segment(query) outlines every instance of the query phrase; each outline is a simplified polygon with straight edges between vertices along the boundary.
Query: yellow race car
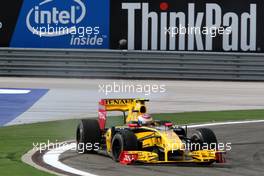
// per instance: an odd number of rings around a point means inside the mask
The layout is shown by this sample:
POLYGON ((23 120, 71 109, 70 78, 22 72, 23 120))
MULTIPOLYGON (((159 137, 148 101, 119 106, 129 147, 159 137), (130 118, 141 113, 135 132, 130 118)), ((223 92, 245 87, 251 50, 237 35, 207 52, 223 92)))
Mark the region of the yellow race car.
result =
POLYGON ((140 118, 147 115, 147 109, 145 105, 146 99, 103 99, 99 102, 98 119, 85 119, 81 121, 77 128, 76 141, 77 139, 77 150, 81 153, 92 153, 96 152, 103 153, 113 158, 114 161, 124 164, 149 163, 198 163, 208 165, 215 162, 220 163, 226 162, 223 155, 225 151, 219 151, 217 148, 217 140, 213 130, 206 128, 202 128, 196 129, 189 139, 187 136, 187 126, 184 127, 175 125, 168 121, 151 120, 147 119, 147 123, 141 123, 140 118), (123 112, 124 124, 120 126, 115 126, 107 128, 106 129, 107 111, 119 111, 123 112))

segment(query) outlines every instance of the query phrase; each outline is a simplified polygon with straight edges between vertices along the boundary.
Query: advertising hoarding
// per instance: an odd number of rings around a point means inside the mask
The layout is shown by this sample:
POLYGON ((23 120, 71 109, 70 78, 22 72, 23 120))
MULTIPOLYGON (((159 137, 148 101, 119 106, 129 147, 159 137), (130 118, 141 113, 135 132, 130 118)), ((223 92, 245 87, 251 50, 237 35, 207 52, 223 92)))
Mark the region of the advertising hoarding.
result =
POLYGON ((99 0, 95 1, 91 0, 69 0, 65 1, 55 0, 28 0, 21 3, 16 2, 14 3, 4 2, 1 6, 1 14, 0 21, 3 26, 8 26, 5 32, 0 32, 4 39, 1 39, 1 46, 3 46, 33 48, 103 48, 109 48, 109 0, 99 0), (9 24, 4 25, 2 21, 6 21, 10 21, 9 24))
POLYGON ((214 1, 210 0, 202 1, 198 0, 194 1, 156 0, 111 0, 111 9, 110 46, 113 50, 118 47, 118 41, 121 39, 126 39, 128 43, 128 49, 133 50, 160 50, 183 51, 213 51, 220 52, 224 51, 231 52, 264 52, 264 26, 263 22, 264 16, 263 7, 264 1, 245 0, 241 1, 229 0, 214 1))

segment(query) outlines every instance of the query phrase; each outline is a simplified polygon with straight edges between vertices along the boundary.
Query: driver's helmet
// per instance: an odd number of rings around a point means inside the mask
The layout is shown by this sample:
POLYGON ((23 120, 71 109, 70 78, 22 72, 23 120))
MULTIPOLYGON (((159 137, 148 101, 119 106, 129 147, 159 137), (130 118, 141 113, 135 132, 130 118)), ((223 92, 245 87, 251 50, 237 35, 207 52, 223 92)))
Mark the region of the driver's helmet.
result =
POLYGON ((153 121, 153 120, 150 114, 143 114, 139 116, 138 117, 138 123, 143 125, 147 125, 152 123, 153 121))

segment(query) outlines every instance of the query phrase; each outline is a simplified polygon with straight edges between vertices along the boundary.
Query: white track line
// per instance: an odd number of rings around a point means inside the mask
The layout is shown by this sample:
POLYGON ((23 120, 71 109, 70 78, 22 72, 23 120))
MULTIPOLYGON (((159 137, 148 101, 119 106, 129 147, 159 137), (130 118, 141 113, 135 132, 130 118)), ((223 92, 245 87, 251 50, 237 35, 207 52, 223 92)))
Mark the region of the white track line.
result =
POLYGON ((72 144, 65 145, 61 147, 53 149, 46 153, 43 157, 43 161, 48 164, 54 167, 64 171, 67 172, 78 175, 89 176, 98 176, 93 174, 92 174, 78 170, 74 168, 70 167, 59 161, 59 156, 63 153, 74 148, 76 148, 76 143, 70 143, 72 144))
MULTIPOLYGON (((72 143, 55 149, 53 149, 48 152, 43 156, 43 160, 46 164, 51 165, 51 166, 64 171, 70 173, 78 175, 87 176, 98 176, 96 175, 73 168, 59 161, 59 156, 63 153, 76 147, 76 143, 72 143)), ((253 120, 251 121, 244 121, 226 122, 210 123, 195 125, 189 125, 188 128, 192 128, 210 126, 228 125, 239 124, 256 123, 260 123, 264 122, 264 120, 253 120)))
POLYGON ((202 127, 215 126, 226 125, 241 124, 255 123, 259 123, 264 122, 264 120, 249 120, 247 121, 240 121, 226 122, 222 122, 210 123, 195 125, 188 125, 188 128, 193 128, 202 127))
POLYGON ((0 94, 27 94, 31 92, 31 90, 22 90, 8 89, 0 89, 0 94))

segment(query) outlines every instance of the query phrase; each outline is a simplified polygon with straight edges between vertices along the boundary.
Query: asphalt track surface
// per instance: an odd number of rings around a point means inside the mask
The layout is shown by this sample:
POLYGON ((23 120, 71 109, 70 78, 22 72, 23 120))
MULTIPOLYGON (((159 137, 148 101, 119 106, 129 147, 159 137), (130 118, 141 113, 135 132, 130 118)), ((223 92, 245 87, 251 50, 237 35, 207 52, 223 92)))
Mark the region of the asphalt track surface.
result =
MULTIPOLYGON (((49 89, 48 93, 46 94, 35 104, 27 111, 9 123, 9 125, 77 118, 97 117, 97 106, 96 102, 103 98, 119 98, 138 97, 150 99, 149 108, 150 113, 178 112, 197 111, 224 110, 249 109, 264 109, 264 84, 260 82, 223 82, 201 81, 158 81, 104 80, 71 79, 8 78, 0 78, 0 88, 26 88, 49 89), (166 92, 162 93, 153 93, 149 95, 142 93, 131 93, 123 92, 105 94, 105 92, 99 92, 99 84, 113 84, 113 82, 119 83, 138 84, 151 84, 166 85, 166 92)), ((187 176, 255 176, 263 175, 264 171, 264 123, 257 124, 246 124, 240 125, 212 127, 215 131, 220 142, 232 142, 232 151, 227 153, 227 159, 228 163, 224 165, 214 165, 210 167, 176 166, 145 166, 141 165, 137 166, 120 166, 120 164, 114 162, 109 158, 103 156, 93 155, 78 155, 73 152, 67 152, 60 157, 64 163, 81 170, 104 176, 168 176, 172 175, 187 176)), ((1 103, 0 106, 5 106, 1 103)))
MULTIPOLYGON (((139 81, 135 80, 113 80, 81 79, 30 78, 18 78, 0 77, 0 88, 23 88, 48 89, 49 91, 36 103, 28 110, 7 124, 8 125, 60 120, 76 118, 76 119, 93 117, 97 117, 98 101, 102 98, 129 98, 134 97, 147 98, 151 100, 148 104, 150 114, 151 113, 182 112, 193 111, 231 110, 244 109, 264 109, 264 82, 240 82, 194 81, 151 81, 143 80, 139 81), (149 93, 145 92, 141 93, 133 92, 116 92, 108 93, 100 91, 99 85, 113 85, 113 83, 131 85, 166 85, 166 91, 162 93, 149 93)), ((0 107, 5 104, 0 104, 0 107)))
POLYGON ((253 123, 249 124, 244 124, 224 125, 209 127, 214 130, 217 136, 219 142, 225 143, 230 142, 232 143, 232 150, 226 153, 227 164, 215 164, 211 166, 181 165, 134 165, 126 166, 116 163, 107 157, 94 154, 77 154, 73 151, 68 151, 61 155, 60 161, 72 167, 92 174, 106 176, 258 176, 263 175, 264 171, 264 123, 253 123))

